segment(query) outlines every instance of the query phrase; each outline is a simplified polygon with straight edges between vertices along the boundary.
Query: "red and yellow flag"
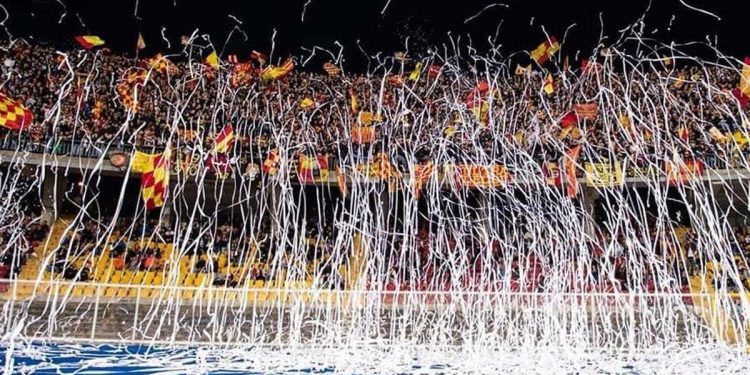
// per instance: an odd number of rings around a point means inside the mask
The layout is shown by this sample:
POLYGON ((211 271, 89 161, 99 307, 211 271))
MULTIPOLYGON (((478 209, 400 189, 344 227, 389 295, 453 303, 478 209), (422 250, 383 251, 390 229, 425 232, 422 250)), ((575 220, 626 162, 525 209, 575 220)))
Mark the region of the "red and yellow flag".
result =
POLYGON ((121 80, 115 87, 122 105, 127 109, 133 112, 137 112, 140 108, 138 101, 138 93, 139 89, 145 82, 147 75, 147 71, 139 68, 131 68, 125 72, 121 80))
POLYGON ((547 62, 556 52, 560 50, 560 44, 553 35, 547 40, 546 40, 530 53, 532 59, 541 65, 547 62))
POLYGON ((298 167, 298 177, 300 182, 304 183, 323 182, 327 182, 329 176, 328 161, 328 157, 324 155, 308 156, 300 153, 298 167))
POLYGON ((559 120, 559 123, 562 129, 572 128, 570 127, 578 126, 579 120, 577 113, 575 111, 571 111, 567 113, 559 120))
POLYGON ((175 74, 179 73, 179 70, 175 64, 171 62, 168 58, 164 56, 160 53, 151 58, 146 61, 146 65, 151 68, 161 73, 175 74))
POLYGON ((380 152, 377 156, 376 164, 378 173, 378 177, 383 180, 388 180, 395 177, 400 177, 400 173, 390 161, 386 153, 380 152))
POLYGON ((553 94, 555 90, 554 81, 554 80, 551 74, 548 74, 544 82, 543 89, 546 94, 549 95, 553 94))
POLYGON ((350 101, 350 107, 353 112, 358 112, 360 107, 358 99, 355 91, 351 88, 347 91, 349 91, 350 101))
POLYGON ((270 66, 264 69, 261 74, 262 81, 268 81, 277 79, 285 76, 293 70, 295 66, 293 60, 289 57, 282 65, 277 67, 273 66, 270 66))
POLYGON ((417 200, 420 199, 422 190, 429 180, 431 176, 434 169, 434 165, 431 161, 425 164, 416 165, 414 175, 412 179, 415 197, 417 200))
POLYGON ((705 166, 701 160, 690 160, 684 161, 678 155, 671 161, 665 161, 665 171, 667 175, 667 184, 670 186, 675 186, 687 183, 690 181, 703 175, 705 166))
POLYGON ((575 197, 578 193, 579 186, 578 181, 576 174, 577 161, 579 157, 581 150, 581 146, 577 145, 566 152, 563 161, 564 168, 567 185, 566 190, 567 196, 571 198, 575 197))
POLYGON ((739 87, 741 92, 745 97, 750 96, 750 57, 745 57, 744 60, 743 67, 741 73, 741 79, 739 87))
POLYGON ((29 127, 33 120, 33 115, 31 111, 25 107, 19 102, 8 97, 0 92, 0 126, 16 131, 20 131, 29 127))
POLYGON ((84 49, 91 49, 97 46, 105 45, 105 41, 98 36, 94 35, 82 35, 80 36, 76 36, 75 39, 84 49))
POLYGON ((248 85, 252 82, 252 74, 253 68, 251 63, 239 63, 234 65, 232 73, 230 82, 233 87, 248 85))
POLYGON ((338 167, 337 169, 336 167, 336 176, 337 184, 341 193, 343 198, 345 198, 348 194, 348 187, 345 174, 342 168, 338 167))
POLYGON ((341 74, 341 69, 332 63, 330 62, 326 62, 323 66, 324 71, 331 77, 337 77, 341 74))
POLYGON ((352 142, 356 144, 368 144, 373 142, 375 138, 375 130, 373 126, 358 126, 354 125, 356 126, 352 126, 351 131, 352 142))
POLYGON ((250 59, 257 61, 259 64, 264 65, 266 64, 268 60, 268 56, 266 54, 253 50, 250 55, 250 59))
POLYGON ((154 156, 148 169, 141 175, 141 186, 142 196, 147 211, 163 206, 167 196, 169 185, 169 170, 171 151, 168 149, 162 153, 154 156))
POLYGON ((226 124, 224 128, 216 135, 215 140, 215 153, 226 153, 230 152, 232 147, 235 135, 232 124, 226 124))
POLYGON ((278 166, 280 159, 278 149, 274 149, 270 151, 270 152, 267 158, 264 162, 261 169, 265 173, 272 176, 278 173, 278 166))

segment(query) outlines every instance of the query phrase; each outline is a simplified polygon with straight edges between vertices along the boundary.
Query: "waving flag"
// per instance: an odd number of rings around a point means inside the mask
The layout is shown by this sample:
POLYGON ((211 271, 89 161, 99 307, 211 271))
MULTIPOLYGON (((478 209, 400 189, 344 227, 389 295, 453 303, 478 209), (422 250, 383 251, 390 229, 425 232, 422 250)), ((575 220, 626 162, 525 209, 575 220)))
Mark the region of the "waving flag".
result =
POLYGON ((337 77, 341 74, 341 69, 337 67, 337 66, 330 62, 326 62, 323 66, 324 71, 330 76, 333 77, 337 77))
POLYGON ((293 70, 295 65, 292 59, 288 58, 281 66, 276 67, 272 66, 268 67, 261 72, 261 77, 264 81, 268 81, 277 79, 285 76, 293 70))
POLYGON ((428 78, 432 79, 436 79, 440 74, 442 67, 441 65, 433 64, 428 67, 428 78))
POLYGON ((562 129, 567 129, 578 125, 579 121, 579 118, 575 111, 571 111, 567 113, 561 118, 559 122, 562 129))
POLYGON ((358 112, 359 110, 359 102, 356 93, 353 89, 349 88, 350 102, 350 107, 353 112, 358 112))
POLYGON ((373 142, 375 138, 375 130, 373 126, 359 126, 353 125, 351 129, 351 134, 352 142, 356 144, 368 144, 373 142))
POLYGON ((547 62, 556 52, 560 50, 560 44, 553 35, 547 40, 545 41, 530 53, 532 59, 541 65, 547 62))
POLYGON ((232 124, 226 124, 222 131, 217 134, 215 140, 215 153, 227 153, 231 151, 232 146, 235 135, 232 124))
POLYGON ((148 211, 163 206, 166 199, 169 185, 169 168, 171 151, 168 149, 163 153, 154 156, 148 168, 141 176, 141 187, 143 200, 148 211))
POLYGON ((215 70, 218 70, 220 66, 218 56, 215 50, 205 58, 204 63, 205 65, 209 66, 215 70))
POLYGON ((94 35, 84 35, 80 36, 76 36, 75 39, 83 48, 88 50, 98 46, 104 45, 105 41, 98 36, 94 35))
POLYGON ((248 85, 252 82, 252 65, 249 63, 239 63, 234 65, 231 77, 230 83, 232 87, 237 87, 241 86, 248 85))
POLYGON ((329 179, 328 160, 327 156, 323 155, 313 156, 299 155, 298 174, 299 181, 303 183, 325 182, 329 179))
POLYGON ((274 149, 270 151, 270 152, 267 158, 264 162, 261 169, 265 173, 272 176, 278 173, 278 167, 280 159, 279 152, 278 154, 278 149, 274 149))
POLYGON ((0 126, 16 131, 20 131, 29 127, 33 120, 33 115, 31 111, 23 106, 21 103, 8 97, 0 92, 0 126))
POLYGON ((739 87, 742 94, 746 96, 750 96, 750 57, 744 57, 743 67, 741 73, 741 78, 739 87))
POLYGON ((415 172, 412 181, 414 190, 414 194, 416 199, 420 199, 422 190, 430 178, 434 169, 434 165, 431 161, 426 164, 422 165, 415 165, 415 172))
POLYGON ((115 87, 116 91, 118 94, 121 104, 130 111, 134 112, 138 112, 140 108, 138 100, 138 95, 139 87, 141 87, 145 81, 148 73, 144 70, 139 68, 131 68, 125 72, 121 80, 115 87))
POLYGON ((581 145, 577 145, 566 152, 563 162, 565 175, 567 184, 566 191, 567 196, 571 198, 575 197, 578 193, 579 184, 577 179, 576 172, 577 161, 579 157, 581 150, 581 145))
POLYGON ((136 46, 136 50, 141 50, 145 48, 146 46, 145 40, 144 39, 141 33, 139 33, 138 36, 136 46))
POLYGON ((268 56, 266 54, 253 50, 250 55, 250 59, 257 61, 259 64, 264 65, 266 64, 268 60, 268 56))
POLYGON ((416 64, 416 65, 412 72, 410 73, 409 78, 410 81, 418 81, 421 76, 423 64, 420 62, 416 64))
POLYGON ((515 70, 515 75, 524 76, 526 76, 530 74, 532 70, 531 65, 525 66, 527 67, 522 66, 519 64, 517 64, 515 70))
POLYGON ((315 103, 314 100, 308 97, 304 97, 306 98, 303 98, 299 105, 301 109, 308 109, 314 107, 315 103))
POLYGON ((175 64, 171 62, 168 58, 164 56, 160 53, 151 58, 146 61, 146 65, 151 68, 161 73, 174 74, 179 73, 179 70, 175 64))
POLYGON ((336 176, 337 184, 341 193, 342 197, 345 198, 348 194, 348 186, 346 180, 346 176, 342 168, 338 167, 335 172, 336 176))
POLYGON ((471 109, 477 106, 483 102, 483 97, 488 93, 490 88, 489 83, 485 81, 481 81, 467 96, 464 102, 467 106, 467 108, 471 109))
POLYGON ((555 90, 553 78, 551 74, 548 74, 545 80, 543 87, 544 92, 548 95, 549 95, 553 94, 555 90))

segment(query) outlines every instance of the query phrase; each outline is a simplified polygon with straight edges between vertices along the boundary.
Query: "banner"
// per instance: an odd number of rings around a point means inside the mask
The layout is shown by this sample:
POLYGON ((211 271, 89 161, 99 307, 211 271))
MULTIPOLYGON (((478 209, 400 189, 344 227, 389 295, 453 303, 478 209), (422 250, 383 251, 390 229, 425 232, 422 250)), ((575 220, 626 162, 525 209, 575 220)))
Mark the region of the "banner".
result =
POLYGON ((232 168, 229 161, 228 157, 224 154, 217 154, 213 155, 209 155, 206 161, 205 165, 209 172, 213 173, 220 179, 225 179, 230 176, 232 172, 232 168))
POLYGON ((611 164, 599 163, 586 163, 585 167, 586 173, 586 185, 593 187, 611 187, 620 185, 624 182, 622 169, 620 163, 611 164))
POLYGON ((377 155, 376 155, 374 160, 368 163, 360 163, 355 166, 356 171, 361 174, 366 178, 385 180, 389 180, 392 178, 396 178, 400 177, 400 173, 390 161, 388 157, 385 153, 381 152, 377 155))
POLYGON ((667 161, 665 164, 665 169, 667 177, 667 183, 672 186, 688 182, 696 177, 702 176, 705 168, 703 162, 699 160, 688 160, 684 162, 678 161, 667 161))
POLYGON ((352 126, 351 131, 352 142, 356 144, 368 144, 373 142, 375 138, 375 128, 372 126, 352 126))
POLYGON ((504 165, 493 165, 489 166, 477 165, 458 165, 456 169, 462 185, 471 188, 486 188, 499 187, 508 183, 511 178, 509 173, 504 165))
POLYGON ((299 155, 298 174, 299 181, 305 183, 324 183, 328 182, 329 176, 328 161, 328 157, 324 155, 313 156, 299 155))
POLYGON ((434 164, 431 162, 424 164, 418 164, 414 166, 414 175, 412 176, 412 180, 415 198, 419 199, 421 195, 421 191, 429 180, 431 176, 434 169, 434 164))

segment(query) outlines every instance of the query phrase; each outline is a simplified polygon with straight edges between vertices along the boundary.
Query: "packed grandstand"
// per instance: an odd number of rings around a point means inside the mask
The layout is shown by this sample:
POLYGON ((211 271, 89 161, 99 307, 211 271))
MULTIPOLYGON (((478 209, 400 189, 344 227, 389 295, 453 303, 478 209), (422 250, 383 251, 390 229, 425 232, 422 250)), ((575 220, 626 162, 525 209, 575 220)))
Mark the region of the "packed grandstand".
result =
MULTIPOLYGON (((273 61, 260 52, 220 57, 211 47, 191 48, 195 40, 185 39, 183 53, 135 59, 105 51, 96 36, 81 36, 81 47, 65 51, 19 40, 0 52, 2 117, 1 293, 11 301, 58 301, 62 304, 148 305, 129 313, 128 337, 154 341, 177 337, 185 341, 341 342, 342 337, 406 337, 416 343, 554 343, 584 340, 595 346, 619 345, 645 347, 671 342, 704 343, 711 337, 747 345, 750 238, 747 227, 750 62, 723 56, 709 63, 669 47, 652 47, 648 56, 630 56, 626 46, 614 45, 579 60, 559 54, 561 43, 549 35, 518 61, 396 54, 368 73, 351 74, 334 60, 316 68, 291 58, 273 61), (343 319, 319 306, 370 308, 351 315, 378 333, 305 329, 306 314, 291 315, 285 332, 245 330, 244 321, 282 320, 222 312, 236 320, 213 327, 202 318, 176 314, 167 334, 141 325, 159 320, 162 309, 180 309, 163 301, 199 304, 214 300, 237 309, 318 306, 317 319, 342 324, 343 319), (558 325, 520 311, 531 306, 542 311, 568 306, 572 323, 558 325), (463 324, 428 312, 450 305, 463 324), (520 309, 503 315, 492 308, 503 304, 520 309), (622 313, 611 321, 590 311, 622 313), (382 317, 385 304, 400 307, 382 317), (508 328, 504 334, 492 330, 493 323, 508 328), (453 323, 445 335, 433 331, 453 323), (174 337, 181 324, 191 329, 174 337)), ((59 315, 64 325, 44 316, 19 329, 29 336, 100 337, 85 311, 48 308, 44 314, 59 315)))

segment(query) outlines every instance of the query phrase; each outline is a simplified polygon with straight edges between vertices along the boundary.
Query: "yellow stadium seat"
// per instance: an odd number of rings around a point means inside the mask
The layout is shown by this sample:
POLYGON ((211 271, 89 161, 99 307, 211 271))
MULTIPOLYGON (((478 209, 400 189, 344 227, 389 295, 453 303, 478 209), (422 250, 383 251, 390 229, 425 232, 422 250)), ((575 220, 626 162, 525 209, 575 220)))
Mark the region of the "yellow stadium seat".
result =
POLYGON ((121 283, 122 279, 122 272, 116 272, 111 276, 110 281, 110 282, 114 284, 118 284, 121 283))
POLYGON ((228 302, 233 302, 237 300, 238 298, 237 291, 233 290, 227 290, 225 294, 224 300, 228 302))
POLYGON ((104 296, 108 298, 112 298, 116 296, 117 292, 117 288, 115 287, 107 287, 104 296))
POLYGON ((25 298, 31 295, 33 291, 28 285, 18 285, 16 291, 16 296, 19 298, 25 298))
POLYGON ((131 283, 134 278, 134 274, 135 275, 133 271, 128 270, 123 273, 123 274, 121 282, 124 284, 128 284, 131 283))
POLYGON ((128 289, 124 287, 119 287, 118 289, 117 287, 117 292, 116 297, 121 298, 122 298, 126 297, 128 293, 128 289))
POLYGON ((250 301, 259 302, 263 302, 267 301, 268 293, 264 291, 251 291, 248 296, 248 300, 250 301))
POLYGON ((195 277, 194 277, 193 281, 191 285, 198 287, 199 286, 206 285, 203 283, 205 283, 207 278, 207 274, 200 274, 195 277))
POLYGON ((126 288, 127 292, 127 297, 132 298, 137 298, 138 288, 126 288))
POLYGON ((87 297, 92 297, 96 295, 96 288, 92 286, 87 286, 84 288, 83 295, 87 297))
POLYGON ((155 278, 155 272, 153 271, 147 271, 145 275, 143 280, 143 284, 148 285, 152 285, 155 278))

